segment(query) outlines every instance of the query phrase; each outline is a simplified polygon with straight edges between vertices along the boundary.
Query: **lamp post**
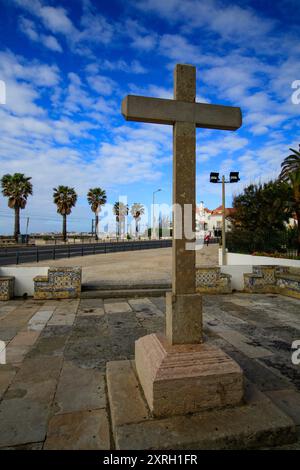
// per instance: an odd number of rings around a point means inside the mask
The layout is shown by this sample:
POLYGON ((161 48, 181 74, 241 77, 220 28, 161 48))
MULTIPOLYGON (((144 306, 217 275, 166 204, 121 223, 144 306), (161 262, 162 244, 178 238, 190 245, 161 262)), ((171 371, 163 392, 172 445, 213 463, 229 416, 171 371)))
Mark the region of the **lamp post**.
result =
POLYGON ((225 224, 226 224, 225 214, 226 210, 225 201, 225 184, 230 183, 236 183, 240 180, 239 176, 239 172, 230 172, 229 178, 230 179, 226 181, 224 174, 222 177, 222 181, 221 179, 220 181, 219 174, 220 173, 212 172, 210 174, 210 182, 213 183, 222 183, 222 265, 226 265, 226 228, 225 224))
POLYGON ((153 217, 152 222, 151 239, 154 240, 156 239, 155 226, 155 194, 158 192, 162 191, 162 189, 158 189, 153 192, 153 199, 152 212, 153 210, 152 217, 153 217))

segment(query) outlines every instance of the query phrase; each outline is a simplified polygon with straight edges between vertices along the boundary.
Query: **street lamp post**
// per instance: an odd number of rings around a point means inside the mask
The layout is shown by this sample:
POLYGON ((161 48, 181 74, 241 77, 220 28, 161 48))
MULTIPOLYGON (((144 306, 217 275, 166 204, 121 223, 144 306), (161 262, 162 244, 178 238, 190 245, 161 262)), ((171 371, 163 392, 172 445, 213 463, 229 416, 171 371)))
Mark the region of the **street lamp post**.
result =
POLYGON ((226 219, 225 190, 225 184, 228 183, 236 183, 240 180, 239 176, 239 172, 230 172, 229 178, 230 179, 226 181, 225 177, 223 174, 221 182, 219 177, 219 173, 211 172, 210 175, 210 182, 213 183, 222 183, 222 265, 226 265, 226 219))
POLYGON ((156 239, 155 226, 155 194, 158 192, 162 191, 162 189, 158 189, 153 192, 153 196, 152 215, 152 226, 151 235, 151 239, 154 240, 156 239))

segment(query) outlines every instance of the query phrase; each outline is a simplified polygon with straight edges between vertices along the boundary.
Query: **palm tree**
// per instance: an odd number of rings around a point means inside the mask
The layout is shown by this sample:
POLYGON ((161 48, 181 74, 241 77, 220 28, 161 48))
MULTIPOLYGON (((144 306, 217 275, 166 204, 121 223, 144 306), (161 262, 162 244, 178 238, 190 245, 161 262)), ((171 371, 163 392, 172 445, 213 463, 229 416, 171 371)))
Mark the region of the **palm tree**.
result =
POLYGON ((138 236, 139 228, 138 224, 141 218, 141 214, 142 216, 144 213, 144 207, 142 204, 138 203, 134 203, 131 208, 130 212, 132 216, 135 220, 135 233, 136 237, 138 236))
POLYGON ((117 236, 120 236, 120 227, 122 233, 124 230, 124 224, 126 216, 128 215, 129 209, 128 205, 118 201, 114 204, 113 209, 113 214, 114 212, 116 218, 117 232, 117 236))
POLYGON ((98 239, 99 227, 99 214, 101 210, 101 206, 105 205, 105 204, 107 200, 106 191, 101 189, 100 187, 95 187, 97 188, 93 188, 89 189, 87 196, 88 203, 90 204, 91 208, 92 211, 96 214, 95 219, 95 237, 97 241, 98 239))
POLYGON ((63 227, 62 232, 64 242, 67 240, 67 215, 71 214, 72 208, 76 205, 77 199, 77 195, 75 189, 67 186, 59 185, 57 188, 53 188, 53 198, 54 202, 57 206, 57 212, 63 216, 63 227))
POLYGON ((292 153, 284 159, 281 165, 281 172, 279 177, 280 179, 289 183, 292 189, 293 193, 293 208, 296 215, 298 230, 298 255, 300 255, 300 144, 299 146, 299 151, 290 148, 292 153))
POLYGON ((21 173, 15 173, 13 174, 5 174, 1 180, 2 192, 5 197, 8 197, 8 206, 15 211, 14 237, 17 243, 18 241, 18 237, 20 233, 20 209, 24 209, 26 205, 28 196, 33 194, 32 188, 31 177, 27 177, 21 173))

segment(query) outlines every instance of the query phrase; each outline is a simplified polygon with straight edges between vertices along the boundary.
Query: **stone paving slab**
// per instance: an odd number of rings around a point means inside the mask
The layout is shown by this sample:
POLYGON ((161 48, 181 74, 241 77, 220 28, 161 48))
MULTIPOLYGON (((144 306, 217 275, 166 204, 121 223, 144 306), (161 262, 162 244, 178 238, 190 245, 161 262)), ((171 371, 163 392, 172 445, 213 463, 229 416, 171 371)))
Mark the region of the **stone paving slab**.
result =
POLYGON ((104 309, 103 307, 86 307, 84 308, 80 308, 78 312, 78 316, 86 316, 90 317, 97 316, 102 316, 105 314, 104 309))
POLYGON ((300 426, 300 394, 294 390, 288 389, 284 390, 272 391, 266 393, 276 405, 280 408, 288 415, 293 419, 294 423, 298 426, 300 426))
MULTIPOLYGON (((137 338, 153 332, 164 331, 165 297, 129 299, 115 298, 111 297, 104 300, 99 298, 42 301, 27 300, 6 302, 0 305, 0 339, 6 341, 9 349, 21 352, 17 368, 10 364, 0 366, 0 448, 21 449, 41 448, 47 436, 49 448, 56 445, 59 434, 59 423, 65 422, 61 445, 65 448, 96 446, 113 445, 105 438, 91 438, 95 429, 93 418, 89 421, 87 413, 101 412, 97 420, 106 427, 105 411, 108 416, 107 393, 104 377, 107 361, 134 360, 134 343, 137 338), (72 439, 70 423, 75 423, 76 433, 72 439), (87 436, 82 435, 86 425, 90 430, 87 436), (55 417, 66 417, 61 421, 51 421, 55 417), (48 433, 50 420, 52 424, 53 434, 48 433), (48 322, 57 316, 60 321, 48 322)), ((298 424, 299 420, 300 366, 292 366, 290 346, 293 340, 300 339, 298 326, 300 309, 300 300, 287 298, 279 295, 249 294, 238 294, 229 295, 203 296, 205 340, 221 348, 241 365, 247 378, 256 384, 260 400, 266 395, 298 424), (261 356, 265 349, 272 355, 261 356), (259 358, 254 351, 258 348, 259 354, 259 358)), ((134 411, 133 395, 135 385, 134 380, 126 392, 130 399, 130 406, 124 407, 118 419, 126 424, 127 414, 134 411)), ((285 448, 300 448, 299 443, 285 448)), ((119 393, 123 384, 120 380, 119 393)))
POLYGON ((160 309, 148 298, 140 298, 136 299, 132 299, 128 300, 129 305, 130 305, 135 312, 140 313, 141 313, 144 317, 146 312, 150 315, 156 315, 160 317, 164 317, 164 312, 160 309))
POLYGON ((62 314, 54 313, 52 317, 48 322, 48 326, 49 325, 55 326, 54 325, 58 326, 62 326, 64 325, 69 326, 73 325, 73 324, 75 320, 75 314, 71 313, 67 314, 62 314))
POLYGON ((235 331, 231 330, 231 331, 223 329, 217 326, 209 326, 209 328, 216 332, 220 336, 246 355, 251 358, 255 358, 271 356, 272 352, 260 346, 255 345, 250 343, 252 343, 251 339, 235 331))
POLYGON ((69 361, 65 361, 61 373, 59 382, 54 401, 54 406, 57 414, 88 410, 98 409, 106 407, 106 400, 105 379, 104 374, 95 369, 86 369, 78 366, 69 361))
POLYGON ((38 312, 32 317, 28 323, 28 329, 34 331, 39 331, 43 330, 43 329, 53 314, 54 310, 38 310, 38 312))
POLYGON ((128 313, 132 311, 132 309, 129 304, 128 302, 105 302, 104 305, 104 309, 106 314, 119 313, 128 313))
POLYGON ((137 391, 139 388, 139 384, 136 375, 133 371, 134 365, 134 361, 114 361, 112 362, 108 362, 106 372, 110 405, 110 410, 112 414, 112 419, 113 429, 115 433, 117 427, 129 423, 127 422, 138 423, 148 419, 149 413, 149 409, 145 401, 137 391), (134 398, 134 400, 130 400, 130 406, 118 406, 122 403, 125 403, 129 396, 134 398))
POLYGON ((100 409, 102 410, 82 411, 58 415, 54 416, 50 421, 46 440, 44 445, 44 449, 49 450, 106 450, 110 448, 110 439, 109 424, 106 409, 100 409))
POLYGON ((10 366, 6 366, 2 366, 0 370, 0 400, 8 388, 12 381, 17 371, 18 370, 14 367, 10 366))
POLYGON ((104 304, 104 303, 103 299, 96 298, 92 298, 90 299, 82 299, 81 298, 79 307, 80 309, 91 308, 102 308, 104 304))
POLYGON ((52 402, 61 368, 62 362, 62 358, 52 357, 43 358, 40 357, 32 359, 26 359, 22 367, 16 375, 11 385, 4 395, 3 399, 0 404, 0 447, 5 447, 19 445, 34 442, 39 442, 45 439, 52 402))

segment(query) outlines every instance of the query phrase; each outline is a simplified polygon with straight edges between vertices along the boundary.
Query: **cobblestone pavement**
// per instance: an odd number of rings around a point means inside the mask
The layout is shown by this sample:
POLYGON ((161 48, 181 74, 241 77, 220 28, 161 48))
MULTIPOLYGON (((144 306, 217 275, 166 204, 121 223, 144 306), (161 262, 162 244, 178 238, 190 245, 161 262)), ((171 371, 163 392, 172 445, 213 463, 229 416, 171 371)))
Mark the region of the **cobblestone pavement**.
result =
MULTIPOLYGON (((163 298, 145 298, 141 299, 93 299, 50 301, 16 301, 2 302, 0 306, 0 339, 7 344, 7 365, 0 365, 0 448, 51 449, 107 449, 113 446, 107 406, 105 367, 107 361, 132 358, 134 353, 134 340, 150 332, 163 331, 165 302, 163 298)), ((276 295, 233 294, 229 295, 204 297, 205 339, 221 347, 241 365, 248 379, 294 419, 296 425, 300 428, 300 367, 291 363, 291 342, 300 338, 300 301, 276 295)), ((289 447, 300 448, 297 444, 289 447)))

